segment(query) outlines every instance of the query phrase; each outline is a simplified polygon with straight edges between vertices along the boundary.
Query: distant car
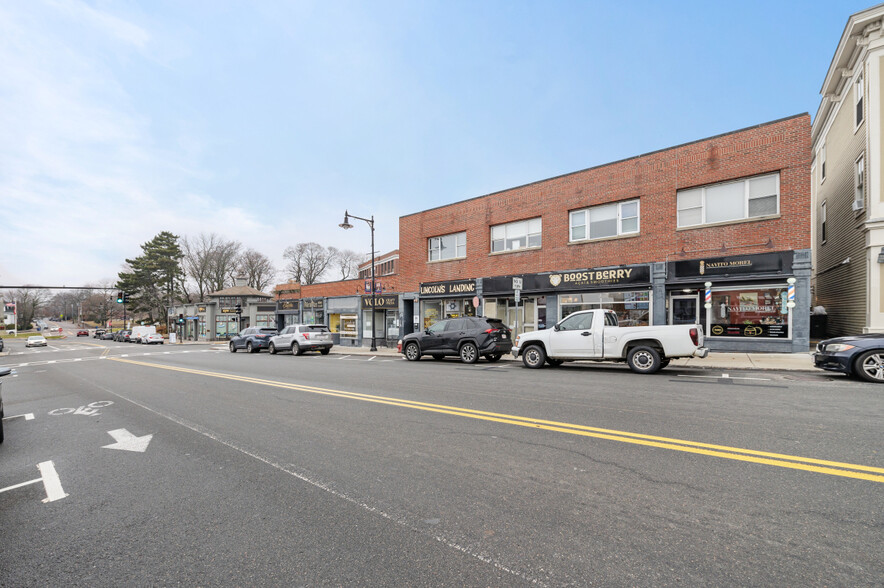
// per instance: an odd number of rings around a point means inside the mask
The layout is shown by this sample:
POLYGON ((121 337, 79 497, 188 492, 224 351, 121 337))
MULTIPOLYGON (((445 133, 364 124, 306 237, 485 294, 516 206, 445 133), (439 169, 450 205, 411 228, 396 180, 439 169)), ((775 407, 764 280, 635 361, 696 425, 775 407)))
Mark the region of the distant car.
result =
POLYGON ((817 351, 814 355, 814 366, 824 370, 839 372, 852 376, 856 376, 869 382, 884 383, 884 334, 869 334, 834 338, 822 341, 817 346, 817 351))
POLYGON ((463 363, 475 363, 481 356, 491 362, 497 361, 512 349, 512 339, 511 330, 498 318, 462 317, 438 321, 422 332, 410 333, 399 340, 397 347, 399 352, 404 354, 409 361, 419 360, 422 355, 429 355, 435 359, 440 360, 447 356, 459 356, 463 363))
POLYGON ((28 336, 26 343, 26 347, 47 346, 47 341, 44 337, 40 335, 34 336, 28 336))
POLYGON ((95 329, 93 336, 93 338, 95 338, 100 339, 103 334, 105 334, 106 330, 104 329, 95 329))
POLYGON ((110 332, 105 332, 100 335, 99 339, 102 340, 115 340, 115 335, 117 334, 110 332))
POLYGON ((164 344, 164 339, 162 335, 158 333, 152 333, 141 336, 141 344, 164 344))
POLYGON ((251 327, 245 329, 240 333, 232 338, 229 343, 229 350, 234 353, 239 349, 246 349, 249 353, 258 352, 262 349, 268 349, 272 337, 278 334, 277 329, 269 327, 251 327))
POLYGON ((271 338, 268 349, 271 354, 288 350, 295 356, 300 355, 305 351, 318 351, 323 355, 328 355, 333 345, 332 334, 326 325, 313 325, 299 324, 286 326, 279 334, 271 338))
POLYGON ((88 337, 90 335, 89 334, 88 330, 79 330, 78 329, 76 337, 84 336, 88 337))
POLYGON ((131 331, 127 330, 121 330, 114 334, 113 340, 120 342, 129 342, 131 331))

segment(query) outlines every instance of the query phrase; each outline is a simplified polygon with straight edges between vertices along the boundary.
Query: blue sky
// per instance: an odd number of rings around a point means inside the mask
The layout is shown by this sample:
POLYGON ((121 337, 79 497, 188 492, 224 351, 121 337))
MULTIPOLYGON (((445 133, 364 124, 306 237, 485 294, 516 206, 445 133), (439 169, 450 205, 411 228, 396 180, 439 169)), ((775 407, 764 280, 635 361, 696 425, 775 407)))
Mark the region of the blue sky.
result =
POLYGON ((363 222, 350 232, 338 228, 344 210, 376 220, 376 249, 382 253, 397 247, 399 216, 803 112, 816 115, 822 81, 849 15, 873 4, 849 0, 810 2, 649 2, 347 1, 12 0, 0 4, 0 284, 77 285, 115 279, 124 258, 140 254, 139 246, 164 229, 186 236, 214 232, 263 252, 282 270, 284 247, 306 241, 369 253, 369 231, 363 222))

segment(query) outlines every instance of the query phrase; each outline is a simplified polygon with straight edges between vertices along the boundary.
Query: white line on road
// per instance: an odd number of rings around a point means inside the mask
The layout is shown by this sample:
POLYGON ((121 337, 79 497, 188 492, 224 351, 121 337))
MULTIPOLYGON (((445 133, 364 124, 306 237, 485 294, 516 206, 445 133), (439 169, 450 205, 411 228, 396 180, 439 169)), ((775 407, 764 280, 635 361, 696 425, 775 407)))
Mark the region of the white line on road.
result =
POLYGON ((18 488, 39 482, 41 482, 43 478, 38 478, 36 479, 0 489, 0 493, 18 488))
POLYGON ((26 413, 24 414, 5 417, 3 419, 4 421, 22 417, 26 420, 32 420, 35 418, 33 413, 26 413))
POLYGON ((61 499, 67 496, 62 487, 58 476, 52 461, 40 462, 37 467, 41 472, 44 485, 47 494, 47 498, 42 501, 45 503, 61 499))
POLYGON ((714 375, 692 375, 678 374, 678 377, 691 378, 721 379, 742 380, 765 381, 770 381, 770 378, 737 377, 732 377, 728 374, 714 375))

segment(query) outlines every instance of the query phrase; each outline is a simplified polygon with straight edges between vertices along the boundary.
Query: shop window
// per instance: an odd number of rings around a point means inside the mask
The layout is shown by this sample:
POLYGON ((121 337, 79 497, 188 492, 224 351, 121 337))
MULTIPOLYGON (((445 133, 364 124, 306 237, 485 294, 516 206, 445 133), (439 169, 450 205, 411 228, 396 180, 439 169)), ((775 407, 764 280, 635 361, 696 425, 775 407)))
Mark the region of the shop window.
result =
POLYGON ((466 258, 466 232, 456 233, 428 239, 428 247, 429 251, 428 256, 429 261, 437 261, 449 259, 466 258))
POLYGON ((779 173, 775 173, 743 180, 721 183, 703 187, 677 191, 677 222, 679 228, 762 217, 779 214, 779 173))
POLYGON ((766 286, 737 288, 725 290, 712 290, 712 307, 707 314, 709 325, 709 335, 713 337, 768 338, 788 338, 790 313, 787 304, 788 300, 787 285, 773 287, 766 286))
POLYGON ((527 220, 515 222, 491 227, 492 253, 541 247, 541 238, 542 226, 541 217, 527 220))
POLYGON ((614 311, 617 315, 620 326, 645 326, 650 325, 650 291, 632 291, 630 292, 613 292, 572 294, 560 295, 559 300, 562 317, 566 317, 577 311, 602 308, 614 311))
POLYGON ((422 329, 426 329, 443 318, 443 301, 421 301, 422 329))
POLYGON ((570 212, 570 240, 574 241, 603 238, 639 232, 639 200, 602 205, 570 212))
POLYGON ((340 317, 340 336, 343 338, 351 338, 355 339, 357 336, 357 315, 354 314, 346 315, 341 314, 340 317))

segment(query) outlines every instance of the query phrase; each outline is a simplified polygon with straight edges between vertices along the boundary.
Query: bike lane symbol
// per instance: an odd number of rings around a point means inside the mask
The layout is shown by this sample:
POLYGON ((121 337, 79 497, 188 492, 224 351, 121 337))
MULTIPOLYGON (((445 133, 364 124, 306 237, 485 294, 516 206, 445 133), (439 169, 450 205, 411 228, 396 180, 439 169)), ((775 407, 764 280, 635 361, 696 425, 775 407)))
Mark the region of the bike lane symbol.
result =
POLYGON ((89 416, 96 416, 101 414, 98 409, 112 405, 114 401, 96 401, 84 406, 81 406, 77 408, 60 408, 49 411, 48 415, 57 416, 71 414, 89 416))

